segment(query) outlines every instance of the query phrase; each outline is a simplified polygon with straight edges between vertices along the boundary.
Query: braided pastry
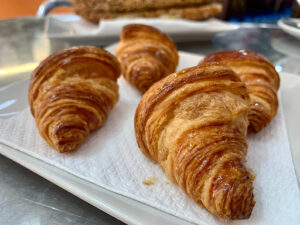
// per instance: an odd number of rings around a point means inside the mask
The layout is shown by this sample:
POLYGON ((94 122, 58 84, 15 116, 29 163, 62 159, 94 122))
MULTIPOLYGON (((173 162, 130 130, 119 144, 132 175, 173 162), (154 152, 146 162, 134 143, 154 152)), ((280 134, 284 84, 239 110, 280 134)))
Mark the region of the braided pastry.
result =
POLYGON ((116 49, 116 55, 122 66, 122 73, 125 79, 139 90, 139 91, 144 92, 154 83, 169 74, 175 72, 178 62, 178 53, 175 44, 165 34, 150 26, 133 24, 124 27, 121 33, 121 40, 116 49))
POLYGON ((279 76, 274 67, 266 58, 255 52, 248 50, 242 50, 238 51, 227 51, 214 53, 205 57, 203 62, 209 62, 216 61, 228 66, 239 75, 240 79, 246 84, 247 89, 251 102, 251 110, 249 117, 250 124, 248 128, 249 132, 258 132, 268 125, 276 115, 278 106, 277 92, 279 88, 280 82, 279 76))
POLYGON ((138 145, 142 152, 148 157, 159 163, 169 178, 176 183, 192 198, 199 204, 212 213, 222 218, 237 219, 245 219, 249 217, 255 204, 254 200, 252 177, 243 165, 247 150, 247 143, 246 136, 248 124, 249 100, 245 86, 234 72, 228 68, 217 63, 206 63, 201 65, 182 70, 170 75, 153 85, 144 95, 137 109, 135 117, 135 129, 138 145))
POLYGON ((116 81, 120 74, 120 65, 114 56, 102 49, 95 47, 87 47, 75 47, 58 52, 45 59, 35 70, 31 76, 31 81, 29 89, 29 101, 32 114, 36 120, 36 124, 42 137, 54 148, 61 152, 68 152, 72 151, 82 143, 90 133, 101 126, 106 119, 109 112, 118 100, 118 86, 116 81))

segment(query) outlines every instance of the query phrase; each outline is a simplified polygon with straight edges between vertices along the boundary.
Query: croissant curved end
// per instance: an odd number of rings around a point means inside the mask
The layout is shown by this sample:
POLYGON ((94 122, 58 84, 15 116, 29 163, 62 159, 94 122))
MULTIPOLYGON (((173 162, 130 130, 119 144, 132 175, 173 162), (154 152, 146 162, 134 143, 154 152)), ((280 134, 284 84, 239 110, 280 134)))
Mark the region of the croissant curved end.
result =
POLYGON ((42 137, 54 148, 61 152, 68 152, 72 151, 82 144, 89 134, 101 126, 105 121, 109 112, 118 100, 118 86, 116 82, 120 75, 121 69, 120 65, 116 58, 108 52, 100 48, 89 46, 80 46, 67 49, 54 53, 41 62, 31 75, 29 90, 29 102, 32 114, 35 119, 38 129, 42 137))
POLYGON ((137 88, 140 92, 144 93, 152 84, 175 71, 178 64, 179 57, 175 43, 164 33, 153 27, 140 24, 130 24, 125 26, 124 26, 120 35, 120 41, 116 47, 116 55, 122 66, 122 73, 125 79, 132 85, 137 88))
POLYGON ((247 131, 256 133, 266 127, 277 114, 278 104, 277 92, 280 85, 280 78, 273 65, 263 56, 251 50, 240 50, 238 51, 232 50, 230 51, 226 51, 213 53, 205 57, 200 63, 207 62, 219 62, 229 67, 237 73, 244 84, 245 82, 250 98, 250 103, 251 111, 249 115, 250 124, 247 131))
POLYGON ((249 108, 249 98, 245 84, 241 82, 237 74, 228 67, 216 62, 209 62, 173 73, 152 85, 146 92, 139 103, 135 116, 135 129, 137 142, 140 149, 147 157, 159 163, 168 177, 177 184, 196 202, 212 213, 222 218, 233 219, 244 219, 249 218, 255 204, 253 192, 253 180, 251 174, 244 165, 248 145, 246 137, 247 133, 249 108))

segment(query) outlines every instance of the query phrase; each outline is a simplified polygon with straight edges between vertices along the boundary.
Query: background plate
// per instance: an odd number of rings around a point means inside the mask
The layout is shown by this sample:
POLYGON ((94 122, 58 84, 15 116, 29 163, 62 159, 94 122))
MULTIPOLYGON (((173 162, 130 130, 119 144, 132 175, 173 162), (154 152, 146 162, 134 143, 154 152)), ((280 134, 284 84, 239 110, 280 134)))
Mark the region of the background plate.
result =
MULTIPOLYGON (((286 23, 285 23, 283 19, 281 19, 280 21, 279 19, 278 26, 281 28, 287 33, 297 38, 298 39, 300 39, 300 28, 297 28, 290 25, 286 23)), ((300 19, 291 19, 294 21, 300 23, 300 19)))

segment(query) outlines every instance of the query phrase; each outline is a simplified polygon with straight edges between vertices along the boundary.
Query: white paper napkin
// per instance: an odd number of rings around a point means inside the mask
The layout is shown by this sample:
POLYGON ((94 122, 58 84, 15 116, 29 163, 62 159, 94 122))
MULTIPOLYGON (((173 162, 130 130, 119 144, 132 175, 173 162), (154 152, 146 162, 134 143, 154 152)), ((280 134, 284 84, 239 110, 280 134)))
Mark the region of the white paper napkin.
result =
POLYGON ((281 108, 279 108, 278 114, 269 126, 260 133, 249 137, 249 148, 247 158, 247 165, 253 169, 257 176, 254 184, 256 205, 249 220, 237 221, 225 221, 213 216, 195 203, 188 197, 174 184, 169 181, 159 166, 147 159, 139 150, 136 143, 133 124, 134 114, 141 95, 131 87, 121 77, 119 81, 120 89, 120 100, 109 116, 108 120, 101 129, 92 134, 84 144, 75 152, 71 154, 60 154, 50 147, 40 136, 28 108, 17 116, 4 120, 0 120, 0 142, 27 153, 48 163, 112 191, 129 197, 142 202, 191 222, 198 224, 214 225, 219 224, 252 225, 300 225, 300 196, 291 156, 287 133, 281 108), (147 186, 142 183, 150 177, 156 177, 156 183, 151 186, 147 186))

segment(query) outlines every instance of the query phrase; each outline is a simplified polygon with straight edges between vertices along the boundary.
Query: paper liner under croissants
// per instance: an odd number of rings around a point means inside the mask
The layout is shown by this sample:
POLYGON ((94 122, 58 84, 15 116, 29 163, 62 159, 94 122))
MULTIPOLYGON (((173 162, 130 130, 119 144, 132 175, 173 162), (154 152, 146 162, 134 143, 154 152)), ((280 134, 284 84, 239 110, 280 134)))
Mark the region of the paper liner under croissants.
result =
POLYGON ((116 55, 122 66, 122 73, 125 79, 140 91, 145 92, 152 84, 171 73, 175 72, 178 62, 179 56, 175 45, 172 40, 168 38, 168 36, 156 29, 150 26, 137 24, 130 24, 123 28, 120 36, 121 40, 116 48, 116 55))
POLYGON ((72 151, 80 145, 87 137, 90 133, 101 126, 107 118, 109 112, 118 100, 118 86, 116 81, 120 74, 120 65, 115 57, 101 48, 84 46, 85 47, 75 47, 55 53, 44 60, 32 74, 29 90, 29 101, 32 114, 35 118, 37 127, 42 137, 54 148, 61 152, 68 152, 72 151))
POLYGON ((251 132, 258 132, 268 125, 276 115, 278 107, 277 93, 280 83, 279 76, 274 67, 266 58, 255 52, 248 50, 242 50, 238 51, 227 51, 214 53, 205 57, 202 62, 219 62, 229 67, 238 74, 240 78, 246 85, 251 102, 250 104, 251 110, 249 117, 250 124, 248 130, 251 132))
POLYGON ((169 178, 180 186, 192 199, 212 213, 222 218, 237 219, 245 219, 249 217, 255 204, 253 193, 253 183, 251 175, 244 166, 247 149, 247 134, 249 105, 249 99, 246 88, 237 75, 230 69, 217 63, 205 63, 198 66, 182 70, 172 74, 154 84, 144 95, 137 109, 135 117, 135 129, 138 146, 146 156, 158 162, 169 178))

